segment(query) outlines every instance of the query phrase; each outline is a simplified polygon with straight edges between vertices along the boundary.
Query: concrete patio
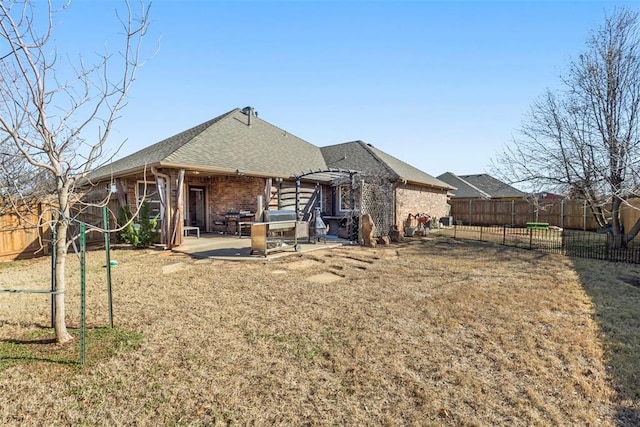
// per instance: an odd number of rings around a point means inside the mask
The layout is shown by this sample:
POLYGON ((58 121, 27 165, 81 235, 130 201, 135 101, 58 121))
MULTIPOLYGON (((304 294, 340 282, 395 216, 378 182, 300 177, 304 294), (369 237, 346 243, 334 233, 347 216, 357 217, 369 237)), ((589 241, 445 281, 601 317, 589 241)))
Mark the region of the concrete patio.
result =
POLYGON ((237 261, 261 261, 279 258, 286 256, 346 245, 350 244, 350 242, 331 236, 327 236, 326 242, 322 241, 318 243, 309 243, 307 238, 297 240, 302 250, 299 252, 295 252, 293 244, 287 241, 289 245, 283 250, 271 253, 266 256, 259 254, 251 255, 251 239, 248 235, 240 238, 236 235, 223 235, 215 233, 201 233, 199 238, 194 235, 186 236, 182 245, 172 249, 174 252, 183 253, 195 258, 202 258, 237 261))

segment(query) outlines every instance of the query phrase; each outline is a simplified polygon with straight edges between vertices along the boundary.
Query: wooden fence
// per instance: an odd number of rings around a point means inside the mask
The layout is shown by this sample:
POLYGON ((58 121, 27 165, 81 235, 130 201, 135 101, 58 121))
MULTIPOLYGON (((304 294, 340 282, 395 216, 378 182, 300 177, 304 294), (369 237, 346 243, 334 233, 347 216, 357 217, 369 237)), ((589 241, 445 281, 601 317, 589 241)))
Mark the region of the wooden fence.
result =
MULTIPOLYGON (((0 261, 28 258, 49 255, 51 248, 51 231, 50 226, 53 212, 55 207, 47 203, 36 203, 29 207, 22 207, 17 211, 10 211, 0 216, 0 261)), ((102 228, 104 224, 102 207, 94 206, 82 206, 82 212, 77 214, 77 219, 91 225, 102 228)), ((101 232, 87 232, 87 245, 97 245, 104 244, 104 236, 101 232)), ((117 201, 110 201, 108 208, 110 212, 109 216, 110 228, 115 227, 116 218, 113 212, 117 212, 117 201)), ((71 226, 70 236, 77 234, 78 230, 77 224, 71 226)))
POLYGON ((32 208, 22 207, 17 210, 8 212, 0 216, 0 261, 32 257, 40 255, 48 255, 50 247, 51 231, 48 224, 51 219, 51 211, 50 206, 42 203, 33 204, 32 208))
MULTIPOLYGON (((587 203, 582 200, 543 200, 536 203, 532 203, 526 200, 513 200, 509 201, 495 200, 451 200, 451 214, 456 224, 473 225, 503 225, 524 226, 528 222, 546 222, 552 225, 567 229, 584 230, 596 230, 598 226, 587 203)), ((629 206, 624 206, 621 210, 621 219, 624 226, 628 229, 640 218, 640 200, 634 199, 629 206)))

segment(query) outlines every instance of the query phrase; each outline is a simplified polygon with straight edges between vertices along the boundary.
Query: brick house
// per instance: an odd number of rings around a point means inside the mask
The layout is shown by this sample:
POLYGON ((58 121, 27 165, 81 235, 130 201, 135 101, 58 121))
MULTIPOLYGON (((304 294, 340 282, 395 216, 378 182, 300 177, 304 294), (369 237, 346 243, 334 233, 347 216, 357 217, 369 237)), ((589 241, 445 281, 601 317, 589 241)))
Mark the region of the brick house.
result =
POLYGON ((121 205, 134 205, 144 198, 151 202, 152 214, 160 218, 163 244, 178 246, 182 243, 184 226, 197 227, 204 232, 230 232, 230 219, 260 220, 261 209, 294 209, 306 220, 316 207, 327 220, 352 216, 353 212, 368 212, 367 207, 380 204, 390 207, 384 211, 385 219, 379 222, 385 227, 377 232, 384 235, 391 224, 401 227, 407 213, 430 211, 434 215, 445 214, 446 196, 451 186, 395 158, 360 141, 319 148, 259 118, 251 107, 238 108, 95 170, 88 177, 91 183, 104 191, 111 190, 121 205))

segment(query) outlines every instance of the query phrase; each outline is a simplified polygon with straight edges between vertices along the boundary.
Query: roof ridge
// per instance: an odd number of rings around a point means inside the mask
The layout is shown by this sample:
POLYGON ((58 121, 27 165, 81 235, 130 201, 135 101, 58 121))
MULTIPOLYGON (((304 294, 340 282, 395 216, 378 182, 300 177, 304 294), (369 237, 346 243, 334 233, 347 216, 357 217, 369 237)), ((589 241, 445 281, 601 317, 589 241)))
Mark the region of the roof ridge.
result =
POLYGON ((361 140, 358 140, 353 142, 358 143, 365 148, 365 150, 371 154, 379 163, 383 165, 384 168, 397 178, 401 178, 395 170, 382 159, 372 150, 373 147, 374 146, 361 140))
POLYGON ((282 131, 286 135, 288 135, 296 138, 302 141, 315 147, 319 148, 314 144, 293 133, 292 133, 287 130, 273 124, 257 116, 254 116, 255 119, 259 120, 268 125, 278 130, 282 131))
MULTIPOLYGON (((463 182, 470 187, 476 190, 486 198, 492 198, 490 194, 470 183, 462 177, 451 172, 448 173, 450 173, 455 177, 462 181, 463 182)), ((470 175, 462 175, 465 176, 472 176, 470 175)))

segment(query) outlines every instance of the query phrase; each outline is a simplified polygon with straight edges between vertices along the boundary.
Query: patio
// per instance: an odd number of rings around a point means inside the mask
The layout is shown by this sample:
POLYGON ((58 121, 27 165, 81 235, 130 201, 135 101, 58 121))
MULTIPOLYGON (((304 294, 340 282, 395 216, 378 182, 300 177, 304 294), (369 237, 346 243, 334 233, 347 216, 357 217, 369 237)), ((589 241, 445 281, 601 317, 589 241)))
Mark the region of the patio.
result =
POLYGON ((309 243, 306 238, 297 240, 302 250, 296 253, 292 244, 288 245, 285 250, 270 253, 266 257, 260 254, 251 255, 251 238, 247 236, 239 237, 236 235, 231 235, 212 233, 201 233, 199 238, 193 235, 185 237, 181 246, 173 248, 172 251, 186 254, 194 258, 202 258, 237 261, 261 261, 278 258, 290 255, 303 253, 336 247, 351 243, 335 236, 328 235, 326 240, 318 243, 309 243))

